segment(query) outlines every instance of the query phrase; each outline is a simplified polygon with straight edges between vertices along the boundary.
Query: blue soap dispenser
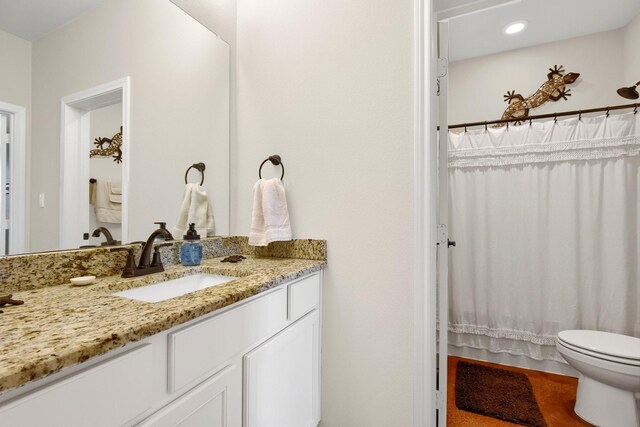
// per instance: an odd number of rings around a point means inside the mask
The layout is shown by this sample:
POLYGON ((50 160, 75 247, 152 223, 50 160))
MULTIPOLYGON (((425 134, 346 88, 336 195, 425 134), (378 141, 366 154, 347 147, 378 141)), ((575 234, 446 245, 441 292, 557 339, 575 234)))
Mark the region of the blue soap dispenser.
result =
POLYGON ((200 265, 202 258, 203 251, 202 250, 202 244, 200 241, 200 235, 197 234, 194 223, 190 223, 188 231, 183 237, 184 239, 180 248, 180 261, 183 266, 193 266, 200 265))

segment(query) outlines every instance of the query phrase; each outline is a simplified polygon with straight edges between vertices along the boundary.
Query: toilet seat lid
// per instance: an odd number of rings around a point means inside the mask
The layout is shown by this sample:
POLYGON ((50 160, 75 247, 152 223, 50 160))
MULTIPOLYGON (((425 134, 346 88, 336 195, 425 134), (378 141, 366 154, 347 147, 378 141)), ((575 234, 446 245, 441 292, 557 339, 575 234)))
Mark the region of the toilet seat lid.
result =
POLYGON ((600 331, 586 330, 568 330, 558 333, 558 339, 573 346, 606 356, 613 356, 640 362, 640 338, 600 331))

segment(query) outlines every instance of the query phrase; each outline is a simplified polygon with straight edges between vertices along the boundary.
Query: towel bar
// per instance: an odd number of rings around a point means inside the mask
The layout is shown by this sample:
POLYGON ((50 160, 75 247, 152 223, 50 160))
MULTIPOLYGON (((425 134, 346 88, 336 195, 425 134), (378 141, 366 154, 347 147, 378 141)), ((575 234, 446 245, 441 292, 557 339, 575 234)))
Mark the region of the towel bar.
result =
POLYGON ((268 161, 269 161, 275 166, 280 165, 282 169, 281 180, 283 179, 285 171, 284 166, 279 155, 275 154, 277 155, 274 155, 270 156, 261 163, 259 169, 259 177, 261 180, 261 170, 264 164, 268 161))
POLYGON ((200 185, 202 185, 204 181, 204 170, 206 169, 206 165, 204 163, 200 162, 192 165, 186 170, 185 175, 185 184, 189 183, 187 179, 189 171, 193 168, 194 168, 200 172, 202 176, 200 185))

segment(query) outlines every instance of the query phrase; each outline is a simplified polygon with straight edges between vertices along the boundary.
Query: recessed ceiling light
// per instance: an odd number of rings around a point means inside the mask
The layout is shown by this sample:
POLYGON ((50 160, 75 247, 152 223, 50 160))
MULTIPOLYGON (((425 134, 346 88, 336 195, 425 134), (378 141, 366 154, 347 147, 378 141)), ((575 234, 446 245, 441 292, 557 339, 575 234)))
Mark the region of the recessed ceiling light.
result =
POLYGON ((521 21, 517 21, 512 23, 508 25, 504 28, 504 33, 509 35, 518 33, 525 29, 527 26, 528 22, 523 20, 521 21))

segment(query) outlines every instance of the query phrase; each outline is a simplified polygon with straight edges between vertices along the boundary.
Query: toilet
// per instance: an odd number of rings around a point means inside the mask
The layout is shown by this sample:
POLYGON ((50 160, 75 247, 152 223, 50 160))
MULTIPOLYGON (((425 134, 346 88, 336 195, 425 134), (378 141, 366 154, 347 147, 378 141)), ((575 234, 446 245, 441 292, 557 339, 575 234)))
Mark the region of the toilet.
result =
POLYGON ((640 406, 638 402, 640 398, 640 338, 607 332, 588 330, 567 330, 559 333, 556 342, 556 348, 566 361, 580 373, 575 406, 575 413, 586 421, 601 427, 640 427, 640 406))

